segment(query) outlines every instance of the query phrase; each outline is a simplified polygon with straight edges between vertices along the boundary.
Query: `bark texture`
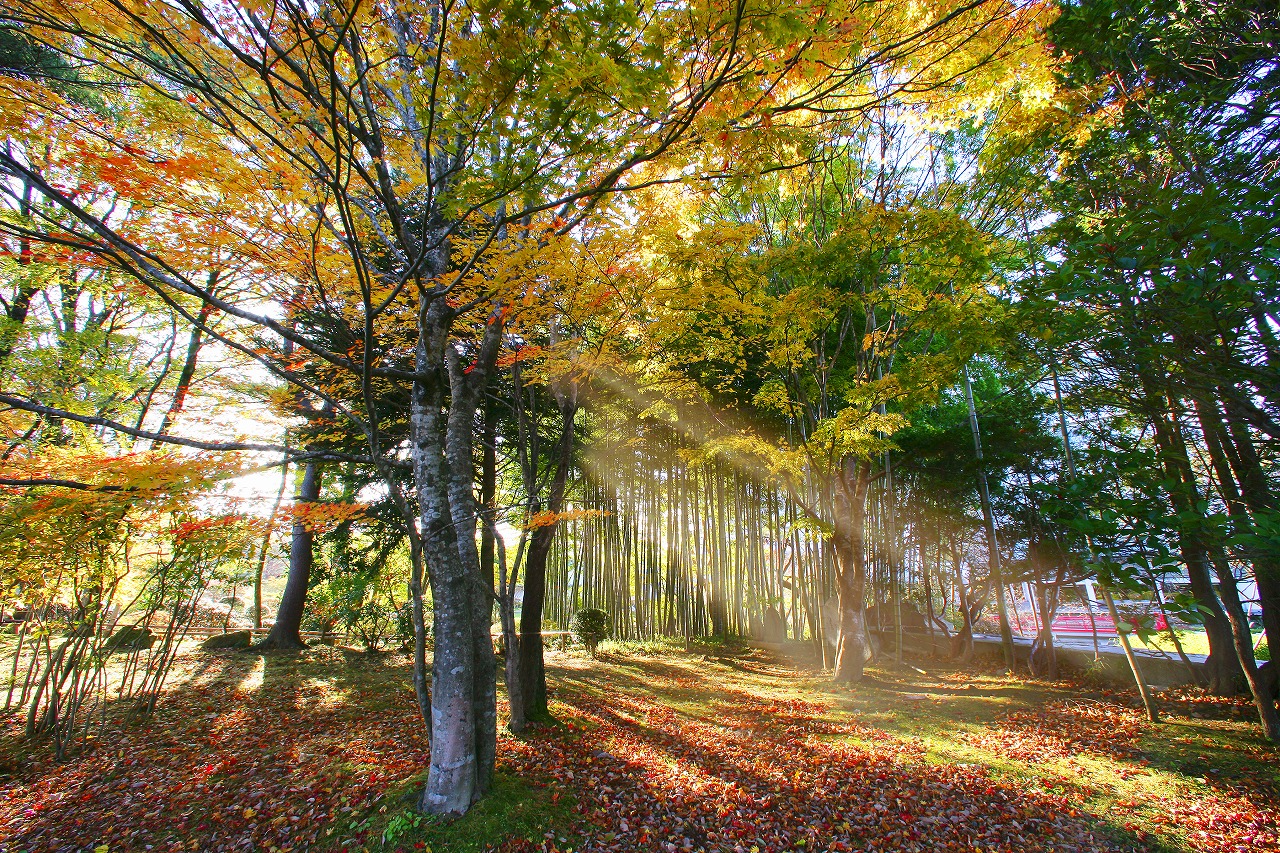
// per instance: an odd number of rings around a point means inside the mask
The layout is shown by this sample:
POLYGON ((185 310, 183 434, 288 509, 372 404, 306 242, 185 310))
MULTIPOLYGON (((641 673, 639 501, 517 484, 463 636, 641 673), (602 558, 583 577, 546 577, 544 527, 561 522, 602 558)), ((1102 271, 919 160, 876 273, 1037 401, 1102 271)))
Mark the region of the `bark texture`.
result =
MULTIPOLYGON (((455 340, 451 334, 455 315, 442 294, 425 292, 420 309, 416 366, 420 378, 414 382, 411 409, 411 449, 419 506, 423 555, 428 569, 434 607, 434 655, 431 677, 431 762, 420 806, 426 813, 462 814, 491 787, 496 750, 496 671, 491 634, 494 594, 476 544, 478 514, 474 489, 476 474, 473 452, 474 418, 501 339, 501 318, 497 311, 488 320, 478 343, 455 340)), ((438 258, 441 271, 447 266, 438 258)))
MULTIPOLYGON (((524 592, 521 615, 518 654, 520 675, 519 680, 523 693, 524 711, 528 719, 549 719, 543 642, 541 632, 546 593, 547 563, 559 524, 554 521, 536 528, 532 536, 526 562, 524 592)), ((578 406, 576 388, 557 395, 557 405, 561 416, 559 440, 556 447, 555 464, 545 510, 557 515, 563 510, 565 494, 573 457, 574 437, 574 423, 578 406)))

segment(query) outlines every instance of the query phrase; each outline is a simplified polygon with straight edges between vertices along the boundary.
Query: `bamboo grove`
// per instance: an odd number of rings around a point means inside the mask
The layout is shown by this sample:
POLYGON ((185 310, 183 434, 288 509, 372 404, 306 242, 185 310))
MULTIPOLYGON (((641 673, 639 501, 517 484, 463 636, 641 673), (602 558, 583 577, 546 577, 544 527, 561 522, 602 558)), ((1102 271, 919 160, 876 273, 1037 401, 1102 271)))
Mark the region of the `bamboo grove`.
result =
MULTIPOLYGON (((835 567, 821 535, 784 493, 717 461, 697 461, 697 445, 661 426, 623 459, 607 448, 592 449, 608 455, 611 465, 596 464, 578 477, 579 488, 568 506, 583 517, 564 522, 565 534, 557 539, 549 568, 548 626, 567 629, 574 613, 585 607, 604 609, 614 615, 613 634, 620 639, 753 637, 779 643, 788 639, 808 641, 831 664, 836 592, 835 567)), ((922 516, 896 530, 899 554, 890 550, 887 501, 894 497, 879 491, 870 498, 872 623, 878 631, 902 626, 901 606, 926 618, 922 625, 944 636, 936 617, 959 610, 952 603, 968 599, 956 529, 943 538, 941 526, 922 516)), ((609 433, 616 442, 622 429, 609 433)))

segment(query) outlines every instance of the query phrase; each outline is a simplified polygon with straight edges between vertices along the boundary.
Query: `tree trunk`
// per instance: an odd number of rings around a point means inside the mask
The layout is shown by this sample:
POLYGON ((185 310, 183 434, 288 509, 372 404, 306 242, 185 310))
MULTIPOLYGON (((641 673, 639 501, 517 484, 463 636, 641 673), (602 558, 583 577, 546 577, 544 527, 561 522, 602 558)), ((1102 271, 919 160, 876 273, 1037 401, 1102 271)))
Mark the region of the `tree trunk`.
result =
MULTIPOLYGON (((165 414, 158 430, 159 434, 167 434, 184 408, 190 385, 195 375, 202 341, 203 329, 212 314, 213 304, 203 300, 196 323, 191 326, 187 348, 171 404, 165 414)), ((219 271, 210 271, 206 286, 211 292, 216 285, 219 271)))
POLYGON ((434 652, 431 697, 431 761, 420 805, 425 812, 439 815, 464 813, 491 785, 496 753, 496 665, 492 648, 491 626, 494 592, 482 570, 476 540, 475 464, 473 457, 473 429, 476 410, 500 343, 502 328, 497 312, 488 319, 478 351, 465 356, 449 335, 454 314, 442 295, 426 294, 420 311, 416 366, 419 377, 413 384, 410 420, 415 485, 418 493, 423 554, 430 576, 434 609, 434 652))
POLYGON ((1159 723, 1158 713, 1153 697, 1142 673, 1138 659, 1133 650, 1127 631, 1122 626, 1120 617, 1109 589, 1099 580, 1099 586, 1113 622, 1117 628, 1118 637, 1132 673, 1149 721, 1153 723, 1159 723))
MULTIPOLYGON (((1280 502, 1264 470, 1247 423, 1239 414, 1237 405, 1227 399, 1226 405, 1228 434, 1232 441, 1222 441, 1251 519, 1274 518, 1280 511, 1280 502)), ((1270 649, 1280 648, 1280 551, 1273 538, 1258 536, 1258 542, 1249 555, 1257 584, 1264 632, 1270 649)), ((1274 700, 1277 696, 1277 681, 1273 662, 1263 670, 1267 694, 1274 700)))
MULTIPOLYGON (((295 650, 305 648, 300 632, 313 561, 314 533, 299 519, 295 519, 292 531, 289 571, 284 592, 277 610, 276 620, 267 636, 255 647, 259 650, 295 650)), ((302 480, 296 499, 296 503, 310 503, 319 500, 321 483, 320 464, 313 460, 306 463, 302 480)))
POLYGON ((963 578, 963 567, 955 541, 951 537, 949 544, 958 602, 962 621, 960 628, 952 641, 952 658, 967 665, 972 659, 974 654, 974 622, 979 608, 970 598, 968 586, 963 578))
MULTIPOLYGON (((5 305, 5 314, 10 323, 0 325, 0 366, 4 365, 19 342, 33 299, 41 289, 24 269, 32 264, 33 258, 30 240, 23 236, 18 242, 18 250, 16 261, 19 266, 17 277, 16 291, 10 302, 5 305)), ((33 187, 30 180, 24 179, 17 213, 23 221, 32 214, 33 187)), ((5 146, 6 152, 12 152, 12 140, 6 140, 5 146)))
MULTIPOLYGON (((424 558, 429 571, 433 603, 433 630, 434 648, 431 672, 431 750, 428 780, 419 806, 432 814, 460 814, 468 810, 476 795, 476 726, 473 702, 474 660, 475 647, 471 633, 473 584, 460 559, 448 492, 449 476, 444 455, 442 378, 438 366, 432 381, 417 381, 414 387, 412 418, 415 476, 420 509, 424 558)), ((420 343, 420 370, 424 369, 423 347, 420 343)))
POLYGON ((836 501, 835 526, 832 542, 838 569, 837 581, 838 603, 840 613, 834 681, 841 684, 852 684, 862 681, 866 652, 865 595, 866 575, 865 550, 866 497, 870 478, 870 463, 866 461, 851 462, 856 468, 851 484, 844 478, 843 488, 836 501))
POLYGON ((1052 630, 1052 622, 1056 608, 1056 592, 1062 586, 1065 570, 1060 566, 1053 586, 1054 594, 1050 593, 1048 585, 1039 580, 1035 582, 1036 601, 1034 602, 1039 611, 1039 620, 1037 642, 1034 652, 1043 658, 1043 673, 1038 673, 1050 680, 1056 680, 1058 676, 1058 660, 1052 630))
POLYGON ((1224 608, 1231 625, 1235 650, 1250 688, 1265 736, 1273 743, 1280 743, 1280 720, 1275 701, 1263 679, 1254 657, 1252 635, 1240 598, 1236 581, 1224 554, 1219 553, 1214 562, 1223 596, 1224 608))
POLYGON ((529 720, 544 720, 549 718, 542 632, 542 618, 545 601, 547 560, 555 534, 555 525, 547 525, 537 529, 533 534, 525 569, 524 593, 521 612, 518 663, 521 687, 524 692, 524 711, 529 720))
MULTIPOLYGON (((254 629, 259 631, 262 627, 262 581, 271 541, 282 500, 288 484, 289 462, 287 456, 282 465, 281 482, 269 516, 260 549, 255 569, 253 589, 254 599, 254 629)), ((284 442, 287 449, 288 441, 288 434, 286 430, 284 442)))
POLYGON ((483 341, 473 363, 455 345, 445 347, 445 360, 451 391, 445 438, 445 453, 449 475, 448 496, 452 516, 457 532, 455 540, 461 572, 467 583, 467 603, 471 610, 470 636, 473 647, 471 692, 473 706, 476 771, 473 801, 487 794, 492 783, 496 757, 497 725, 497 666, 492 637, 493 613, 496 597, 491 574, 481 566, 476 534, 479 519, 475 491, 477 475, 473 453, 475 416, 487 378, 487 367, 493 364, 501 337, 501 321, 493 317, 486 326, 483 341))
MULTIPOLYGON (((495 531, 491 529, 490 538, 496 548, 498 560, 497 568, 499 609, 505 653, 504 675, 507 689, 509 711, 508 728, 514 733, 522 733, 528 722, 525 703, 526 692, 520 678, 519 661, 520 638, 517 632, 514 613, 515 605, 515 590, 520 559, 519 551, 523 551, 525 543, 521 542, 515 565, 509 572, 505 544, 495 531)), ((486 517, 486 524, 492 528, 496 521, 491 517, 486 517)))
POLYGON ((1017 667, 1011 628, 1009 624, 999 552, 993 513, 990 499, 979 426, 967 366, 962 373, 971 430, 978 467, 979 493, 987 540, 990 582, 996 593, 997 612, 1002 648, 1006 667, 1011 671, 1017 667))
MULTIPOLYGON (((540 448, 537 446, 536 413, 531 426, 526 420, 520 371, 517 362, 512 368, 523 484, 529 499, 530 516, 542 510, 550 514, 550 522, 538 525, 532 532, 525 564, 519 640, 515 648, 508 648, 508 660, 515 659, 518 672, 517 682, 522 693, 520 701, 526 720, 549 720, 542 626, 546 595, 547 564, 558 527, 556 516, 563 511, 566 488, 572 462, 574 442, 574 424, 578 407, 577 385, 573 379, 565 378, 552 383, 551 393, 560 415, 560 435, 556 445, 555 465, 545 507, 537 499, 540 448)), ((552 343, 559 341, 553 328, 552 343)), ((620 569, 625 580, 625 565, 620 569)))
POLYGON ((482 458, 480 491, 481 535, 480 561, 482 574, 490 588, 496 588, 495 577, 495 541, 498 535, 496 528, 496 494, 497 460, 496 446, 498 415, 496 406, 489 402, 484 407, 484 420, 481 453, 482 458))
POLYGON ((1148 415, 1151 419, 1166 478, 1170 484, 1168 492, 1171 504, 1179 520, 1177 530, 1180 555, 1187 568, 1189 582, 1202 613, 1210 650, 1206 663, 1210 691, 1219 695, 1232 695, 1239 692, 1239 682, 1243 674, 1235 654, 1231 628, 1210 578, 1208 548, 1203 531, 1203 521, 1197 517, 1200 495, 1181 432, 1175 423, 1171 397, 1165 397, 1148 376, 1143 381, 1144 392, 1148 399, 1148 415))

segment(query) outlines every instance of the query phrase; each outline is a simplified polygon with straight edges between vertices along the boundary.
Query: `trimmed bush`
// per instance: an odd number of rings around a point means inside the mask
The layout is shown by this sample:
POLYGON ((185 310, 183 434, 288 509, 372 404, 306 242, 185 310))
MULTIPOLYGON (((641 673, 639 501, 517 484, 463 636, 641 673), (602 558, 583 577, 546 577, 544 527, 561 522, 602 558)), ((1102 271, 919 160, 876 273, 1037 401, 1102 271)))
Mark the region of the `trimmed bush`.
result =
POLYGON ((577 612, 573 619, 571 629, 576 639, 585 645, 592 656, 595 657, 599 643, 611 635, 608 614, 603 610, 591 608, 587 608, 577 612))

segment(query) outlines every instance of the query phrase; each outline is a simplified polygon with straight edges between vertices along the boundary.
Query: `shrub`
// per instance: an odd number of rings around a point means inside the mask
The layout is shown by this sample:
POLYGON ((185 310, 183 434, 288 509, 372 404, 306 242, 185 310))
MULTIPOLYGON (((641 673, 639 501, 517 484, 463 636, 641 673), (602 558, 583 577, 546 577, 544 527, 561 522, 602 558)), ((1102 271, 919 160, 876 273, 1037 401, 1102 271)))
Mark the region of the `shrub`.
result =
POLYGON ((609 637, 610 631, 608 614, 603 610, 591 608, 579 610, 574 616, 571 628, 576 639, 586 646, 592 657, 596 656, 598 644, 609 637))
POLYGON ((303 630, 318 632, 324 638, 334 632, 343 615, 343 597, 340 591, 330 579, 309 588, 302 623, 303 630))
MULTIPOLYGON (((396 613, 396 624, 395 637, 402 653, 408 653, 413 650, 415 638, 413 620, 412 601, 408 601, 400 606, 396 613)), ((427 617, 425 626, 428 636, 428 644, 431 622, 427 617)))
POLYGON ((395 600, 392 590, 395 582, 391 575, 375 572, 350 573, 329 578, 311 589, 308 599, 308 616, 304 620, 304 625, 325 635, 337 631, 359 641, 370 654, 380 651, 392 640, 399 640, 404 647, 412 648, 412 621, 406 621, 408 614, 395 600))

